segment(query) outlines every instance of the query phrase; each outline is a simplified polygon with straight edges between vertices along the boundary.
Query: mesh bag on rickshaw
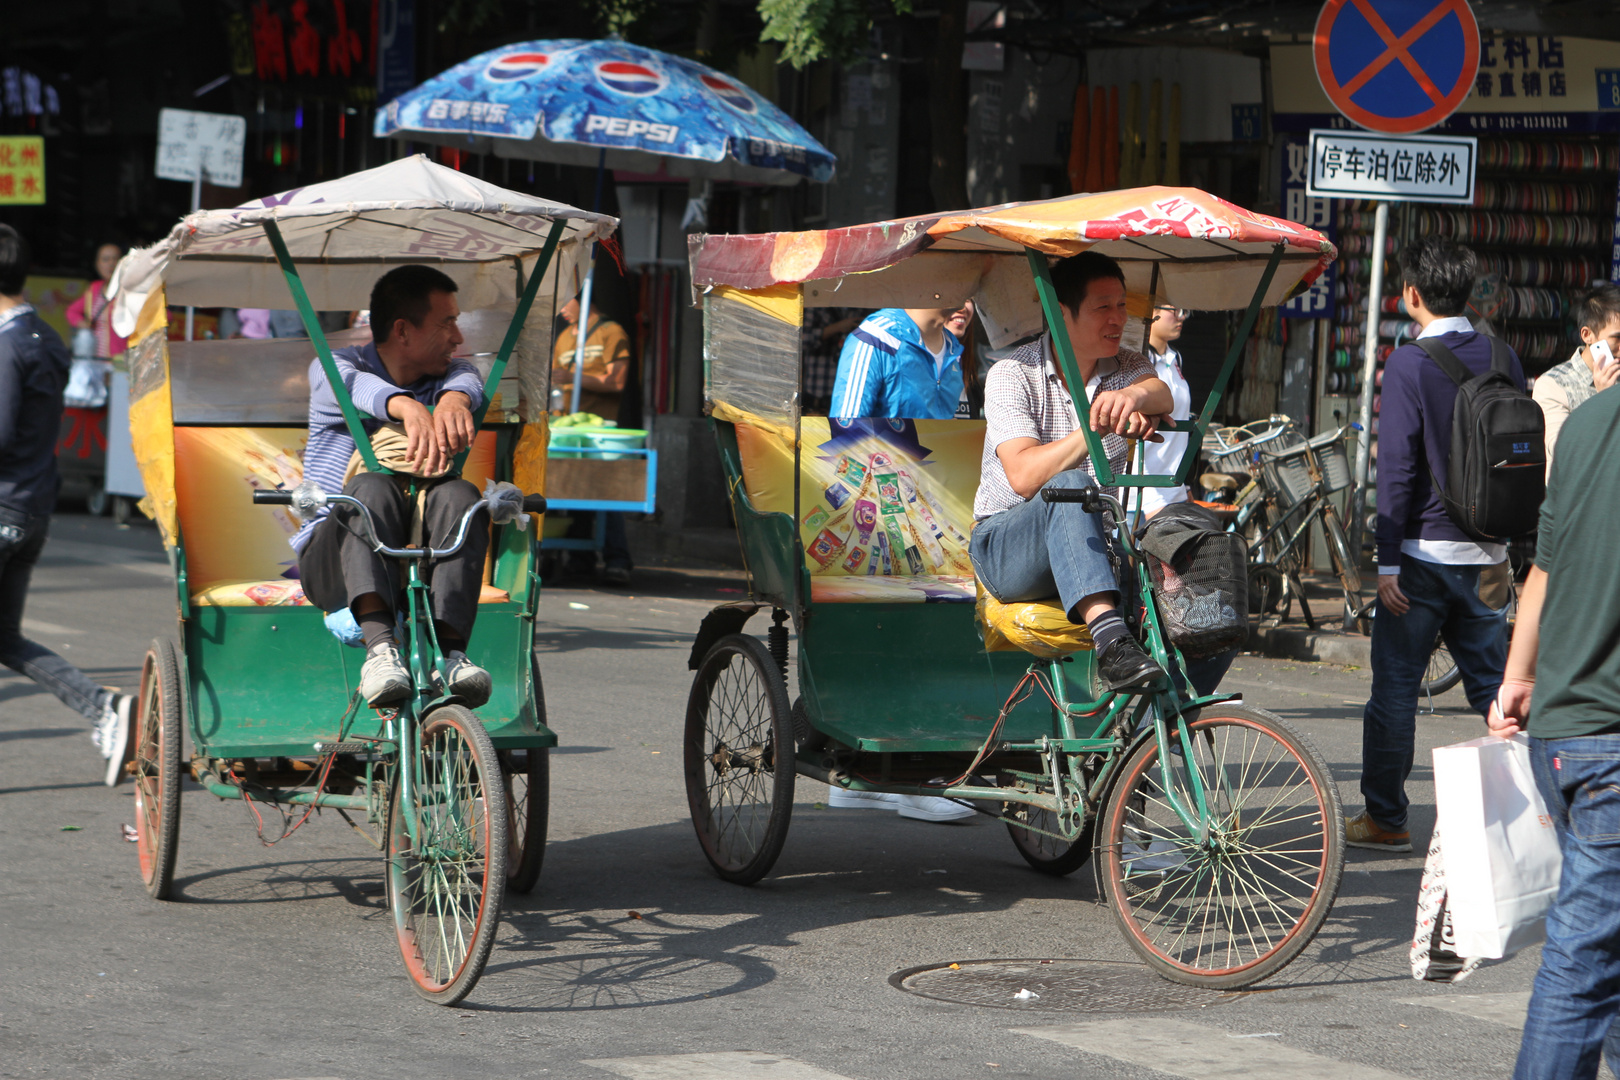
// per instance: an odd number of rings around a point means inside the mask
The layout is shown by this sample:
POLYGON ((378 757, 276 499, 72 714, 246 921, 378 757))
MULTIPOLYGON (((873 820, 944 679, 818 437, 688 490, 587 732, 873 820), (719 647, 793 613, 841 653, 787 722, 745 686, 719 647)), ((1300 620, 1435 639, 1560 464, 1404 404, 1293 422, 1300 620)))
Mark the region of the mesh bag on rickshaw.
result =
POLYGON ((1221 530, 1214 516, 1200 508, 1183 503, 1166 506, 1148 524, 1139 542, 1169 638, 1184 654, 1195 659, 1212 656, 1241 646, 1248 638, 1247 544, 1240 535, 1221 530))

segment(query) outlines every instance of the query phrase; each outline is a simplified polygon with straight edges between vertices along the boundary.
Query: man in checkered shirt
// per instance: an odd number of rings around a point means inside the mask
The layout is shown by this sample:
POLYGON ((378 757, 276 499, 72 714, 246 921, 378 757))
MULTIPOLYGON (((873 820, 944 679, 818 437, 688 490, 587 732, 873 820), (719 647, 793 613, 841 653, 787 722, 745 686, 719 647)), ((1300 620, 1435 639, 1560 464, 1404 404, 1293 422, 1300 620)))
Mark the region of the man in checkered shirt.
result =
MULTIPOLYGON (((1166 676, 1163 670, 1133 639, 1119 612, 1119 588, 1108 557, 1107 521, 1076 503, 1049 503, 1037 497, 1042 487, 1081 488, 1094 486, 1094 467, 1074 404, 1075 395, 1056 363, 1048 333, 996 363, 986 381, 984 413, 987 423, 970 554, 979 581, 990 594, 1003 603, 1059 598, 1071 621, 1088 625, 1095 645, 1099 675, 1113 691, 1142 687, 1166 676)), ((1152 438, 1162 417, 1173 409, 1172 393, 1143 355, 1120 349, 1127 318, 1124 275, 1116 261, 1091 251, 1055 263, 1051 276, 1090 406, 1088 422, 1101 439, 1114 471, 1124 471, 1128 438, 1152 438)))

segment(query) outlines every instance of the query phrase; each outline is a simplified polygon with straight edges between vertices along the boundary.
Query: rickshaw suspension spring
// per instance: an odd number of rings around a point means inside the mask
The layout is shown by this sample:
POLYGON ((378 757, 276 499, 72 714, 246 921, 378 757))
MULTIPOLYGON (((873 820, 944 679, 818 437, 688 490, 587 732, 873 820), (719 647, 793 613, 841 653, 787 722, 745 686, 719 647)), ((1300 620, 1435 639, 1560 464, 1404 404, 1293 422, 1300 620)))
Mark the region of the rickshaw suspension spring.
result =
POLYGON ((786 612, 779 608, 774 608, 772 613, 773 625, 769 628, 767 636, 768 651, 777 664, 784 680, 787 676, 788 664, 788 632, 785 623, 788 617, 786 612))

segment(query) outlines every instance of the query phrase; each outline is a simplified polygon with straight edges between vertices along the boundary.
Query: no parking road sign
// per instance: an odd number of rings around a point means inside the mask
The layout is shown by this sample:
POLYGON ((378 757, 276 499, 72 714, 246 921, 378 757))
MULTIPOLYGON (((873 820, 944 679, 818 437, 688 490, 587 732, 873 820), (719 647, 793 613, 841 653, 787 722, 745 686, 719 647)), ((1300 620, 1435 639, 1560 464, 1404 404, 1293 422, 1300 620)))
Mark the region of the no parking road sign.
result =
POLYGON ((1314 43, 1315 68, 1325 94, 1345 117, 1370 130, 1396 134, 1419 132, 1440 123, 1461 105, 1473 87, 1479 63, 1480 45, 1478 25, 1466 0, 1327 0, 1317 20, 1314 43))

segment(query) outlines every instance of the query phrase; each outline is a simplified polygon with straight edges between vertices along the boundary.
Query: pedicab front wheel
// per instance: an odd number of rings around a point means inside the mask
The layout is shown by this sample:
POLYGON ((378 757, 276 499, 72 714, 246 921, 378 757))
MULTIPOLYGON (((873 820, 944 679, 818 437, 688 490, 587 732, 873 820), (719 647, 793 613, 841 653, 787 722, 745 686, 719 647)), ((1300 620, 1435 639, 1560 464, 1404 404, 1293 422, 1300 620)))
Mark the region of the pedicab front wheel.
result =
POLYGON ((453 705, 433 710, 423 723, 415 761, 401 761, 401 769, 415 769, 411 805, 406 807, 402 776, 395 779, 386 825, 386 891, 400 950, 415 990, 426 999, 448 1006, 463 1000, 481 976, 496 933, 507 882, 510 814, 500 762, 484 727, 468 709, 453 705), (408 831, 408 814, 417 820, 415 840, 408 831))
POLYGON ((734 634, 721 638, 704 656, 691 689, 685 726, 683 758, 690 813, 703 852, 721 878, 736 884, 752 884, 768 873, 782 851, 791 814, 795 780, 795 740, 785 682, 780 668, 763 643, 750 635, 734 634))
POLYGON ((137 707, 134 756, 135 806, 138 853, 142 879, 151 897, 161 900, 169 898, 176 861, 180 815, 182 704, 179 664, 173 644, 166 638, 155 639, 145 658, 137 707))
POLYGON ((1246 986, 1272 975, 1293 960, 1312 941, 1334 903, 1343 869, 1344 825, 1336 788, 1319 751, 1279 718, 1261 710, 1222 704, 1207 707, 1189 723, 1190 761, 1173 734, 1169 768, 1162 765, 1156 739, 1143 741, 1126 759, 1104 810, 1098 872, 1112 911, 1132 948, 1153 968, 1171 981, 1224 989, 1246 986), (1201 780, 1209 817, 1205 836, 1192 783, 1194 770, 1201 780), (1191 809, 1192 829, 1174 809, 1174 800, 1191 809))

